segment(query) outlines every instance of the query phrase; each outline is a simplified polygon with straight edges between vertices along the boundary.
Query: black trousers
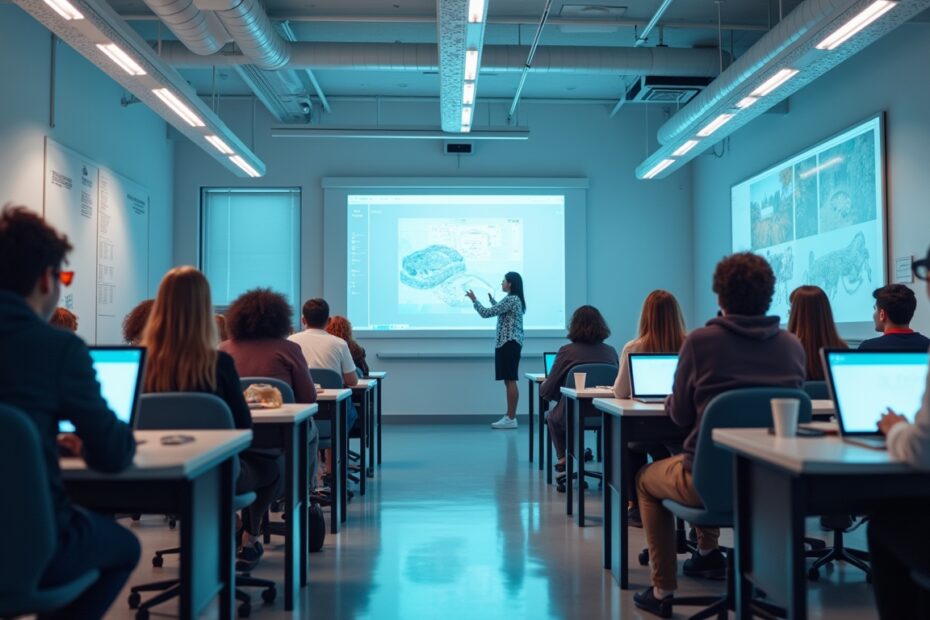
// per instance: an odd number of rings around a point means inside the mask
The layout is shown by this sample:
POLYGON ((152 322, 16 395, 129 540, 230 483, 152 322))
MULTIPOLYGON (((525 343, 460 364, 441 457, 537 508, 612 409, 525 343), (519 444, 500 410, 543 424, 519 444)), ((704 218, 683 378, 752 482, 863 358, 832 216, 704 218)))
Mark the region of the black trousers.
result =
POLYGON ((911 575, 914 570, 930 574, 930 539, 927 535, 927 523, 930 516, 930 502, 926 501, 920 503, 892 504, 871 515, 868 530, 869 551, 871 556, 872 577, 879 614, 881 620, 930 619, 930 592, 915 582, 911 575))
POLYGON ((247 451, 239 457, 240 469, 236 485, 236 493, 241 494, 255 491, 257 499, 243 511, 243 527, 251 534, 255 536, 261 533, 261 527, 265 513, 276 498, 280 496, 284 485, 284 463, 283 456, 271 456, 247 451))
POLYGON ((110 518, 75 506, 69 522, 60 534, 58 548, 49 564, 41 581, 41 587, 51 587, 69 582, 92 569, 99 571, 100 576, 96 582, 68 606, 50 614, 43 614, 41 618, 82 619, 101 619, 122 589, 139 560, 141 549, 137 538, 127 529, 119 525, 110 518))

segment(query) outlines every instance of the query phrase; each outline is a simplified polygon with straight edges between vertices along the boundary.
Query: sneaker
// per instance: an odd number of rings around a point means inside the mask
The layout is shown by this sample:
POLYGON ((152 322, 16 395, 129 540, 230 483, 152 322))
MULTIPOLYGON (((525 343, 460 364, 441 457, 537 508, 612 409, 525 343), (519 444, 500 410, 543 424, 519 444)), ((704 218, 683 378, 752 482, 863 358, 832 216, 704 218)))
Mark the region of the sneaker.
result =
POLYGON ((510 418, 505 415, 499 420, 491 424, 491 427, 495 429, 517 429, 517 422, 516 418, 510 418))
POLYGON ((672 614, 671 596, 660 599, 656 598, 652 586, 643 591, 635 594, 634 595, 634 603, 636 607, 644 610, 663 618, 671 618, 672 614))
POLYGON ((263 554, 263 546, 257 539, 250 544, 241 546, 237 554, 236 569, 237 572, 248 572, 254 569, 257 565, 263 554))
POLYGON ((722 580, 726 578, 727 563, 724 555, 719 549, 715 549, 706 555, 701 555, 700 551, 694 551, 691 558, 685 561, 683 565, 683 573, 688 576, 716 580, 722 580))
POLYGON ((640 511, 637 505, 633 505, 628 508, 627 512, 628 526, 631 527, 642 529, 643 527, 640 511))

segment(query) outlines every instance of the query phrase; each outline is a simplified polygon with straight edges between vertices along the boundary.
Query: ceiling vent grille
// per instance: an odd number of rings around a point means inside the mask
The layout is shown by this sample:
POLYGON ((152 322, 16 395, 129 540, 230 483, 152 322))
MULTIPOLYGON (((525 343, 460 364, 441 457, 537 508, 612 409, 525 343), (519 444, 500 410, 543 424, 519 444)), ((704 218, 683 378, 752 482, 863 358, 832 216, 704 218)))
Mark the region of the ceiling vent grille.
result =
POLYGON ((676 104, 683 105, 689 101, 711 82, 712 78, 649 76, 644 76, 635 81, 626 91, 626 102, 669 104, 676 104))

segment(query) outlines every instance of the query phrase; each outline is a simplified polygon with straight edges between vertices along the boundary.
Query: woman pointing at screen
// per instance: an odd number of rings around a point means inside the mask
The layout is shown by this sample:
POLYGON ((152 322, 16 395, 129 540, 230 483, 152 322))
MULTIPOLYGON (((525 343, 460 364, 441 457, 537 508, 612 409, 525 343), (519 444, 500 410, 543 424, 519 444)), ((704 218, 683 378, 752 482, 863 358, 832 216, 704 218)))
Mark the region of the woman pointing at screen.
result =
POLYGON ((487 294, 492 307, 486 307, 481 304, 472 290, 468 290, 466 294, 472 301, 477 312, 482 318, 498 317, 496 334, 495 367, 496 380, 504 381, 506 390, 507 412, 501 419, 491 424, 493 429, 517 429, 516 410, 519 396, 517 384, 519 363, 524 339, 523 326, 523 315, 526 310, 522 278, 517 272, 507 272, 500 287, 506 295, 500 302, 496 302, 492 294, 487 294))

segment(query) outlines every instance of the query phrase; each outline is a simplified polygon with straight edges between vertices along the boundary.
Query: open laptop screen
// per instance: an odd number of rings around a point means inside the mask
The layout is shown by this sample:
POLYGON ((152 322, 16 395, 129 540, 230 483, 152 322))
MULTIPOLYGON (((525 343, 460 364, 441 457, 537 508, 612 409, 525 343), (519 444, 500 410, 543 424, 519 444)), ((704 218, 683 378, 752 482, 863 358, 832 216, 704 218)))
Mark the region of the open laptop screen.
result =
MULTIPOLYGON (((101 394, 108 406, 120 420, 132 425, 140 388, 145 349, 140 347, 90 347, 89 349, 97 379, 101 386, 101 394)), ((59 432, 74 432, 74 426, 68 421, 59 423, 59 432)))
POLYGON ((544 355, 544 361, 545 375, 548 377, 551 373, 557 354, 556 352, 545 352, 544 355))
POLYGON ((630 353, 629 358, 631 389, 633 398, 642 397, 659 397, 671 394, 678 362, 678 354, 664 354, 630 353))
POLYGON ((823 356, 838 417, 844 434, 874 434, 878 432, 877 423, 884 412, 889 408, 913 421, 920 406, 925 389, 928 369, 928 356, 927 352, 849 351, 825 350, 823 356))

